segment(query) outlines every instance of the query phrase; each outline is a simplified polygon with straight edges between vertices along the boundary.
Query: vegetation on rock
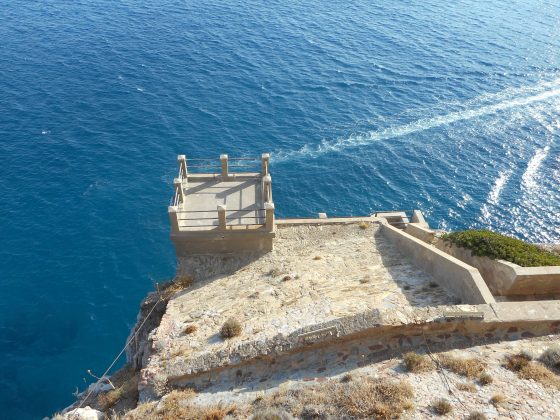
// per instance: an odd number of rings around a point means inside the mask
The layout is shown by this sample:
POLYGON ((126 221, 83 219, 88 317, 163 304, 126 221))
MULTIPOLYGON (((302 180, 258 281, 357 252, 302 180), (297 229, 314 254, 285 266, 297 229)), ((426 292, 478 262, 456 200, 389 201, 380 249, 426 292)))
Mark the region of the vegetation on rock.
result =
POLYGON ((442 239, 464 248, 470 249, 473 255, 505 260, 524 267, 549 266, 560 265, 560 256, 548 251, 542 249, 535 245, 529 244, 521 240, 486 230, 467 230, 461 231, 453 232, 442 235, 442 239))
POLYGON ((240 323, 236 320, 232 318, 230 318, 225 322, 221 328, 220 333, 221 337, 225 339, 234 337, 240 335, 242 331, 242 327, 240 323))
POLYGON ((452 405, 445 399, 438 399, 440 400, 437 400, 432 404, 432 408, 435 413, 439 415, 445 415, 451 412, 453 409, 452 405))
POLYGON ((432 371, 435 367, 434 363, 426 356, 420 355, 414 352, 407 352, 403 357, 403 362, 405 369, 409 372, 417 373, 422 372, 432 371))
POLYGON ((560 389, 560 378, 542 364, 532 361, 530 357, 526 354, 521 353, 518 354, 507 356, 504 365, 504 367, 516 373, 519 378, 529 380, 533 380, 549 387, 560 389))
POLYGON ((478 378, 485 373, 486 363, 480 360, 472 358, 465 359, 457 358, 447 355, 442 355, 440 358, 440 363, 447 369, 457 374, 470 378, 478 378))

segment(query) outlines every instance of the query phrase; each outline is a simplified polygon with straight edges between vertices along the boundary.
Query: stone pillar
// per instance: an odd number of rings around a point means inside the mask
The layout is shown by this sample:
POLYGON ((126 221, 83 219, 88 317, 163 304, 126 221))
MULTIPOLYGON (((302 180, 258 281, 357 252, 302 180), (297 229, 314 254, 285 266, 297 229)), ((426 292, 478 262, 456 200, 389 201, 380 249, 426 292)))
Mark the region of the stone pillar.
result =
POLYGON ((179 228, 178 211, 178 207, 176 206, 169 206, 168 209, 168 214, 170 222, 171 229, 171 233, 178 233, 180 229, 179 228))
POLYGON ((178 159, 179 173, 181 174, 182 171, 183 176, 180 178, 185 179, 187 178, 187 165, 186 156, 184 155, 178 155, 178 159))
POLYGON ((265 224, 266 228, 266 230, 272 232, 274 229, 274 212, 275 208, 274 203, 270 202, 268 202, 264 204, 266 214, 265 218, 266 220, 265 224))
POLYGON ((219 225, 219 229, 222 230, 226 230, 226 205, 224 204, 218 204, 217 206, 219 225))
POLYGON ((262 176, 265 176, 269 174, 269 163, 270 155, 267 153, 263 153, 262 156, 262 176))
POLYGON ((411 221, 413 223, 417 223, 424 227, 429 228, 429 226, 427 222, 425 220, 421 211, 419 210, 413 210, 413 213, 411 221))
POLYGON ((175 178, 174 181, 174 186, 177 190, 179 193, 179 199, 181 200, 178 202, 182 204, 185 203, 185 198, 184 194, 183 185, 181 179, 177 178, 175 178))
POLYGON ((220 154, 221 168, 221 176, 225 179, 227 179, 229 175, 228 170, 228 155, 226 154, 222 154, 221 156, 220 154))
POLYGON ((263 199, 265 203, 270 202, 272 202, 272 194, 271 179, 271 175, 269 174, 263 177, 263 199))

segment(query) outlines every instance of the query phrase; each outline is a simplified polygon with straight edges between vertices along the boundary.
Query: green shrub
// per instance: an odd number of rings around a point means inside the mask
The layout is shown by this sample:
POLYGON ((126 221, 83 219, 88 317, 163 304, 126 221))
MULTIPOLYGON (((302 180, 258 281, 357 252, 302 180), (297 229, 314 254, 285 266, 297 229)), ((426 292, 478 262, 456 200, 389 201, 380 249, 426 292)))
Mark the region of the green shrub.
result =
POLYGON ((560 265, 560 257, 550 252, 543 250, 536 246, 517 239, 486 230, 467 230, 449 233, 442 236, 443 240, 450 242, 460 247, 466 248, 471 250, 472 255, 488 257, 492 259, 502 259, 519 265, 524 267, 547 266, 551 266, 560 265))

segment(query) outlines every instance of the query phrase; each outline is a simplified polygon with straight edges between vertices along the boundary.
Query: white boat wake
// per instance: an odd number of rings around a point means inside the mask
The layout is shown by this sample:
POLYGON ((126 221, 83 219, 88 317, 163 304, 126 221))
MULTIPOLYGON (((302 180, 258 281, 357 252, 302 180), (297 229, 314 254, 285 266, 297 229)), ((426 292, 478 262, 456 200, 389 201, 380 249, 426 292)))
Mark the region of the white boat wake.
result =
POLYGON ((348 137, 331 140, 324 140, 318 145, 306 145, 298 150, 273 153, 274 162, 278 163, 295 159, 306 157, 314 158, 326 153, 335 152, 370 144, 374 142, 397 138, 466 120, 470 120, 488 115, 496 114, 502 111, 525 106, 560 96, 560 78, 552 82, 542 83, 533 87, 525 87, 517 89, 509 89, 501 93, 484 98, 485 101, 492 98, 495 103, 433 117, 420 119, 407 124, 380 130, 376 130, 361 134, 354 134, 348 137))

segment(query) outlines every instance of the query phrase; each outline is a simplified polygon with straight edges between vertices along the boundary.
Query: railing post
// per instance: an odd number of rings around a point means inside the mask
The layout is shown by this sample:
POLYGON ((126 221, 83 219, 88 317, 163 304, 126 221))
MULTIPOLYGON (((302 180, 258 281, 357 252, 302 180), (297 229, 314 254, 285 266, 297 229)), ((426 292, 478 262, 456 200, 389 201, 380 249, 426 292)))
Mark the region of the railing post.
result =
POLYGON ((269 174, 269 163, 270 155, 267 153, 263 153, 262 156, 262 176, 265 176, 269 174))
POLYGON ((178 212, 178 207, 176 206, 169 206, 168 209, 168 214, 170 222, 171 229, 171 233, 178 233, 180 229, 179 227, 178 212))
POLYGON ((272 232, 274 229, 274 212, 275 208, 274 203, 270 202, 268 202, 264 204, 264 208, 266 213, 265 220, 266 220, 265 225, 267 231, 272 232))
POLYGON ((224 179, 228 178, 229 173, 228 172, 228 155, 226 154, 222 154, 221 156, 220 154, 221 168, 221 175, 224 179))
POLYGON ((268 174, 267 175, 263 177, 263 199, 265 203, 268 202, 272 202, 272 191, 271 180, 271 176, 272 175, 268 174))
POLYGON ((187 178, 187 165, 186 156, 184 155, 178 155, 179 174, 181 174, 181 170, 183 174, 181 178, 187 178))
POLYGON ((226 204, 218 204, 217 206, 219 225, 219 229, 222 230, 226 230, 226 204))
POLYGON ((183 187, 182 180, 178 178, 175 178, 174 181, 174 186, 179 192, 180 203, 185 203, 185 199, 183 187))

